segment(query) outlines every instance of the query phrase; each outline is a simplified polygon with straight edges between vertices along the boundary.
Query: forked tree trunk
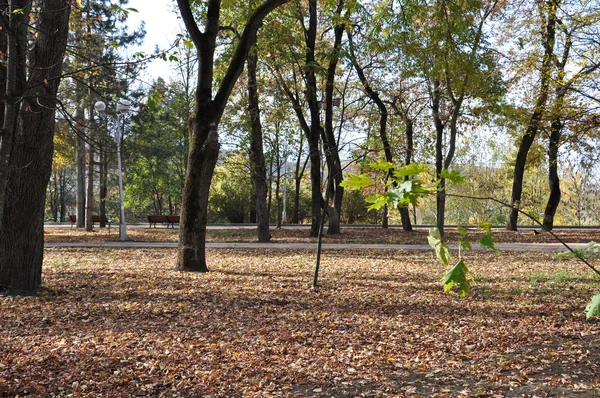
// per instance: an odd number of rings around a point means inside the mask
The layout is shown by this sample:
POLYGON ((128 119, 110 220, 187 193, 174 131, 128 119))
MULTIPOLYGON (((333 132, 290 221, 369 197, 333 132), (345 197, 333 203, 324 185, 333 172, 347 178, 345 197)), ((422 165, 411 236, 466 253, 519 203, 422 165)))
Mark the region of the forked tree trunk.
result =
POLYGON ((540 14, 546 22, 546 26, 542 27, 541 31, 544 54, 542 64, 540 71, 540 86, 533 112, 519 146, 514 169, 511 202, 512 207, 509 216, 507 227, 508 230, 516 231, 517 227, 519 211, 522 194, 525 169, 528 153, 533 143, 540 128, 547 101, 549 94, 549 87, 551 79, 551 69, 554 56, 555 34, 557 19, 557 9, 562 0, 551 0, 540 6, 540 14))
POLYGON ((31 291, 35 290, 41 283, 43 252, 43 224, 46 189, 52 169, 53 141, 55 126, 55 112, 56 98, 62 70, 62 62, 66 46, 70 7, 62 0, 44 0, 37 14, 36 27, 37 34, 28 56, 30 65, 36 65, 36 68, 30 68, 27 80, 27 88, 22 97, 31 99, 20 108, 7 185, 7 195, 4 207, 4 217, 0 226, 0 285, 13 289, 31 291))
POLYGON ((177 264, 179 270, 202 272, 208 272, 205 247, 208 199, 210 187, 220 148, 215 122, 199 122, 193 121, 191 126, 190 149, 185 185, 182 200, 181 223, 177 264), (208 130, 209 126, 213 129, 208 130))
POLYGON ((286 0, 268 0, 253 11, 246 23, 221 84, 213 98, 213 75, 216 41, 219 30, 219 17, 221 4, 220 0, 208 0, 206 6, 206 15, 204 21, 204 32, 200 31, 191 7, 191 0, 177 0, 181 16, 192 41, 196 47, 199 62, 195 110, 189 121, 190 147, 182 201, 180 234, 179 239, 177 266, 178 270, 208 272, 206 260, 206 231, 208 196, 214 170, 218 157, 220 145, 218 141, 217 129, 228 99, 242 71, 251 47, 256 41, 256 35, 265 17, 276 7, 286 2, 286 0))

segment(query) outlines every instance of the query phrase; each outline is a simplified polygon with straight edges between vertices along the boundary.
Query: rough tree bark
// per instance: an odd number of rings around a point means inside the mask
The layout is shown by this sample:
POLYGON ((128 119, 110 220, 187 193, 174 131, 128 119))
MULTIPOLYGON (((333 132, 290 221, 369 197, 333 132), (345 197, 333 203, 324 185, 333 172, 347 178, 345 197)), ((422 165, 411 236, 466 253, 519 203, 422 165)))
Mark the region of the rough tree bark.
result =
MULTIPOLYGON (((66 46, 70 7, 64 0, 43 0, 38 3, 39 7, 35 24, 37 34, 30 46, 21 47, 20 51, 24 52, 29 60, 29 65, 36 65, 36 68, 29 68, 23 82, 25 89, 18 94, 22 99, 17 119, 17 123, 8 176, 3 218, 0 224, 0 285, 11 289, 33 291, 41 284, 41 277, 43 253, 43 224, 46 189, 51 174, 55 125, 55 112, 56 98, 62 70, 62 62, 66 46)), ((20 72, 25 76, 25 68, 20 72)), ((30 15, 27 9, 23 14, 30 15)))
POLYGON ((188 164, 182 200, 181 219, 177 264, 178 270, 208 272, 205 247, 208 195, 220 147, 218 140, 218 126, 225 108, 226 103, 235 84, 242 71, 251 47, 256 41, 256 36, 264 18, 274 9, 288 0, 268 0, 256 9, 249 17, 221 83, 213 98, 213 75, 216 41, 219 30, 219 17, 221 4, 220 0, 207 0, 206 5, 206 15, 204 19, 204 32, 201 31, 196 22, 190 0, 177 0, 181 16, 192 41, 196 47, 198 58, 198 79, 195 98, 195 109, 188 122, 189 134, 189 143, 188 164))

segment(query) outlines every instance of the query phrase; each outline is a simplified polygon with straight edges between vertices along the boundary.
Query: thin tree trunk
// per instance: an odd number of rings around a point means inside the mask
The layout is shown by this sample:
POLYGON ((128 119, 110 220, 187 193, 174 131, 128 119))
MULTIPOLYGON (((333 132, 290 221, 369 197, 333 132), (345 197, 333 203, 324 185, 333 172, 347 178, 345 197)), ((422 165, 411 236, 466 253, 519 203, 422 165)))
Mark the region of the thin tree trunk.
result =
POLYGON ((547 101, 549 94, 549 87, 551 79, 551 68, 554 55, 555 31, 557 20, 557 9, 562 0, 551 0, 546 4, 540 6, 540 14, 546 22, 546 26, 541 30, 542 40, 544 48, 544 56, 540 72, 540 88, 532 115, 527 126, 525 133, 521 140, 515 162, 511 200, 513 207, 510 212, 507 227, 508 230, 516 231, 517 227, 519 211, 522 194, 525 169, 528 153, 533 143, 540 128, 547 101))
POLYGON ((99 206, 100 224, 100 228, 105 228, 106 226, 105 220, 107 219, 106 211, 107 189, 107 155, 104 149, 104 144, 101 144, 99 151, 99 186, 100 190, 99 195, 99 206))
POLYGON ((248 57, 247 61, 248 73, 248 88, 249 112, 251 127, 251 142, 250 149, 253 174, 254 189, 255 217, 254 221, 257 225, 258 239, 259 242, 269 242, 271 238, 269 227, 269 216, 267 204, 267 183, 263 143, 263 136, 260 115, 257 79, 257 71, 258 57, 256 52, 251 52, 248 57))
POLYGON ((60 214, 60 222, 65 222, 66 218, 66 213, 67 209, 66 202, 66 169, 60 169, 59 178, 59 182, 60 186, 59 190, 60 214))
POLYGON ((303 136, 301 133, 300 137, 300 141, 298 155, 295 168, 294 175, 295 188, 293 210, 293 214, 292 223, 299 224, 299 205, 300 195, 301 181, 308 162, 308 158, 307 157, 301 169, 301 162, 303 150, 303 136))
POLYGON ((344 188, 340 185, 343 180, 341 161, 339 154, 339 144, 336 139, 333 128, 333 98, 334 84, 344 30, 345 26, 342 21, 342 11, 344 4, 344 0, 338 0, 335 14, 337 18, 334 28, 334 43, 332 52, 330 53, 327 71, 325 94, 325 127, 323 131, 323 141, 325 149, 325 154, 329 178, 327 180, 329 185, 325 188, 330 192, 326 196, 332 199, 332 207, 326 202, 328 217, 328 226, 327 235, 335 235, 341 233, 341 217, 344 188))
POLYGON ((86 212, 85 225, 86 231, 93 231, 93 221, 92 214, 93 216, 94 176, 94 163, 95 151, 93 145, 90 144, 88 150, 88 160, 87 181, 86 204, 86 212))
MULTIPOLYGON (((85 166, 86 144, 83 138, 83 121, 84 117, 82 105, 83 99, 83 94, 78 94, 77 103, 78 108, 75 117, 76 123, 75 127, 77 136, 76 141, 77 139, 76 157, 77 161, 77 178, 76 221, 77 228, 83 228, 85 224, 85 212, 86 196, 85 185, 86 187, 85 166)), ((83 92, 79 84, 77 84, 78 93, 83 92)))

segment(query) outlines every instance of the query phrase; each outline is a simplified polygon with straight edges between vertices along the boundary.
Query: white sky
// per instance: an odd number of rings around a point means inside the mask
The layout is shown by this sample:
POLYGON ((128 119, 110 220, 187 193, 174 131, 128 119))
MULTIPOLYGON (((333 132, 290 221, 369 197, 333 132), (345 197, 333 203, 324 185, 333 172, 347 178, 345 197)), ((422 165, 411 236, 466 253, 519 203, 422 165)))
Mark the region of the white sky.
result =
MULTIPOLYGON (((128 24, 131 29, 138 27, 143 20, 145 23, 146 35, 143 46, 135 51, 143 51, 148 54, 152 53, 157 45, 161 50, 168 48, 175 39, 180 30, 180 22, 177 18, 175 2, 171 0, 130 0, 127 6, 139 10, 129 14, 128 24)), ((149 82, 159 77, 164 77, 167 81, 171 73, 169 63, 162 60, 155 60, 148 66, 145 80, 149 82)))

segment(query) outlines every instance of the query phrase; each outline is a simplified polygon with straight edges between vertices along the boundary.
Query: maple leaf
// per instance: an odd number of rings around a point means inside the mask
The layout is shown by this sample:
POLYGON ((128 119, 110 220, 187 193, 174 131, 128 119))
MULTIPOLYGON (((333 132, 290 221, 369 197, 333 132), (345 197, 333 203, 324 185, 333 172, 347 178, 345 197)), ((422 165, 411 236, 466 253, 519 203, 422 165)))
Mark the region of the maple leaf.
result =
POLYGON ((593 296, 591 301, 590 301, 586 307, 586 319, 590 319, 594 316, 600 316, 600 294, 596 294, 598 295, 593 296))
POLYGON ((444 284, 444 292, 449 292, 456 283, 459 287, 459 296, 462 297, 466 296, 474 283, 473 276, 464 262, 461 260, 446 273, 442 280, 444 284))
POLYGON ((429 233, 428 240, 429 245, 434 249, 438 258, 444 265, 448 265, 451 258, 450 252, 448 247, 442 238, 440 232, 437 228, 431 228, 429 233))

